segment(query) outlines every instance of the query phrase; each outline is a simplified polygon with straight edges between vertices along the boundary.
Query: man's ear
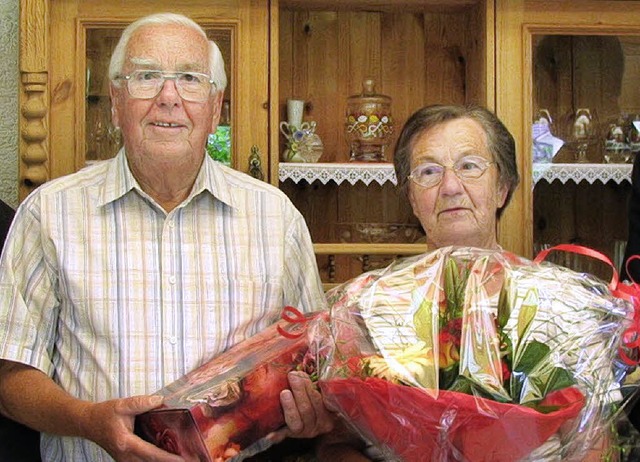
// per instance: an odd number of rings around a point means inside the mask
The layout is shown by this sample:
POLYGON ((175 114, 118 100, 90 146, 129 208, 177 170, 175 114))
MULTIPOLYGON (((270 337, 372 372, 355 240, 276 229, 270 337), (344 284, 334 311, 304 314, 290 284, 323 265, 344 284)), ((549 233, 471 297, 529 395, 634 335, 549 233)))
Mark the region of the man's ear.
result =
POLYGON ((213 100, 213 109, 211 130, 210 133, 215 133, 216 130, 219 123, 223 103, 224 93, 219 91, 214 95, 213 100))
POLYGON ((120 128, 120 123, 119 116, 117 107, 118 105, 118 99, 117 90, 112 82, 109 86, 109 92, 111 104, 111 117, 112 123, 115 128, 120 128))

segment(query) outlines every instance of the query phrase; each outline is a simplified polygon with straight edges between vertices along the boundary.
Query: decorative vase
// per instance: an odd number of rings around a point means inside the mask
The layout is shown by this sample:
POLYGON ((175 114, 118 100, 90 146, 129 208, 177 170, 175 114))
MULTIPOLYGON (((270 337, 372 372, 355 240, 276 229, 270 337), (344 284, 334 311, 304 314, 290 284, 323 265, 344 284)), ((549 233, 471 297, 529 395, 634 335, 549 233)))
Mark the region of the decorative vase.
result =
POLYGON ((351 96, 347 99, 346 120, 346 137, 350 147, 350 161, 377 162, 385 161, 385 151, 390 141, 390 137, 393 132, 391 112, 391 97, 380 94, 376 94, 374 81, 370 79, 364 79, 361 94, 351 96))
POLYGON ((587 155, 589 150, 597 144, 598 136, 597 126, 598 124, 597 118, 594 110, 587 108, 580 108, 568 115, 565 124, 566 141, 568 146, 574 153, 574 161, 580 163, 587 163, 589 160, 587 155))
POLYGON ((299 126, 295 126, 288 122, 282 121, 280 124, 280 130, 286 140, 286 146, 282 154, 281 160, 284 162, 317 162, 323 152, 323 144, 319 135, 315 133, 316 126, 316 122, 302 122, 299 126))
POLYGON ((301 100, 288 99, 287 102, 287 114, 288 124, 295 127, 300 127, 302 123, 304 108, 305 101, 301 100))

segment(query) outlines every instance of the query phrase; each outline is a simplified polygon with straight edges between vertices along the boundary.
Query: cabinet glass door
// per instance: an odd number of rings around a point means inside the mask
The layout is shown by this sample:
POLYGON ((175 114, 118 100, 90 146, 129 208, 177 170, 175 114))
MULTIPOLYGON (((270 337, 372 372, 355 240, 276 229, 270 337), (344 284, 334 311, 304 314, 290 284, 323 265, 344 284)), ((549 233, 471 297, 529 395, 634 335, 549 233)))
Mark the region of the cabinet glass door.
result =
MULTIPOLYGON (((619 269, 627 236, 627 202, 630 191, 629 176, 633 159, 640 149, 640 52, 640 37, 633 35, 551 35, 542 34, 532 36, 533 71, 532 138, 532 169, 534 176, 533 209, 534 254, 546 246, 562 243, 577 243, 596 249, 608 255, 619 269)), ((551 255, 557 262, 574 269, 598 274, 604 278, 610 277, 610 271, 594 260, 572 255, 551 255)))
MULTIPOLYGON (((113 127, 111 120, 111 108, 109 94, 108 68, 111 55, 122 32, 122 28, 91 28, 87 30, 86 49, 86 77, 85 126, 85 154, 87 163, 114 157, 122 145, 121 133, 113 127)), ((230 71, 234 65, 232 52, 232 34, 230 29, 220 28, 208 28, 206 31, 209 38, 217 43, 224 57, 228 83, 225 93, 220 125, 215 133, 210 135, 207 150, 210 156, 228 165, 232 165, 231 107, 233 90, 233 75, 230 71)))

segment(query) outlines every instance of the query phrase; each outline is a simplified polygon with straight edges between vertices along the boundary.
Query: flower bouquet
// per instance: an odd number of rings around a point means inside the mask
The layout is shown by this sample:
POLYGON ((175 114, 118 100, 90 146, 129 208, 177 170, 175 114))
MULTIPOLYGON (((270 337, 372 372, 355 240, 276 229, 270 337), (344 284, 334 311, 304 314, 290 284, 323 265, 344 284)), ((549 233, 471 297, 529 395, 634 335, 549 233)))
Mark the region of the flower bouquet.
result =
POLYGON ((376 445, 387 460, 420 461, 481 461, 557 460, 561 457, 579 460, 599 437, 604 426, 612 419, 616 404, 621 400, 620 383, 627 367, 617 359, 623 333, 632 321, 633 304, 612 295, 607 285, 596 278, 544 262, 537 264, 506 252, 450 247, 392 263, 389 267, 362 275, 329 293, 330 321, 315 326, 314 346, 318 361, 318 382, 328 407, 337 410, 362 437, 376 445))

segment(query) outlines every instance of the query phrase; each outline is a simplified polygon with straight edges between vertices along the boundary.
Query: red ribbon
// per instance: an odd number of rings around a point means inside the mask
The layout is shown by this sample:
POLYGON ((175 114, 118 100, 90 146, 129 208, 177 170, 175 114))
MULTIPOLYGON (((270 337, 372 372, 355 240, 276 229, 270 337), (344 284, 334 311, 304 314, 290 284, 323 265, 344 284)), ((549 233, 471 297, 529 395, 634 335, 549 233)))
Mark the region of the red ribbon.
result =
MULTIPOLYGON (((300 324, 304 326, 311 318, 307 317, 297 309, 291 306, 285 306, 280 317, 284 320, 293 325, 300 324)), ((276 330, 284 337, 290 339, 296 339, 300 337, 304 334, 304 327, 298 332, 290 332, 278 325, 276 330)))
MULTIPOLYGON (((631 359, 625 352, 623 347, 630 349, 637 349, 640 345, 640 286, 630 275, 631 285, 620 283, 618 272, 610 259, 605 255, 600 252, 590 248, 573 244, 560 244, 542 251, 534 258, 533 263, 541 263, 551 251, 556 250, 570 252, 594 258, 603 262, 612 268, 612 276, 609 286, 611 293, 614 297, 621 298, 631 303, 634 309, 633 317, 631 326, 624 331, 621 340, 622 345, 618 351, 623 361, 630 366, 635 366, 640 364, 640 359, 631 359)), ((635 260, 640 260, 640 255, 634 255, 629 258, 626 263, 627 272, 629 275, 628 266, 630 261, 635 260)))
MULTIPOLYGON (((626 260, 625 268, 632 285, 620 284, 614 295, 629 301, 634 305, 634 315, 633 324, 623 333, 623 344, 628 348, 636 348, 640 347, 640 286, 633 278, 629 270, 629 263, 634 260, 640 260, 640 255, 632 255, 626 260)), ((619 352, 626 364, 632 365, 636 365, 640 364, 640 354, 638 354, 639 358, 635 360, 630 359, 623 351, 619 352)))

